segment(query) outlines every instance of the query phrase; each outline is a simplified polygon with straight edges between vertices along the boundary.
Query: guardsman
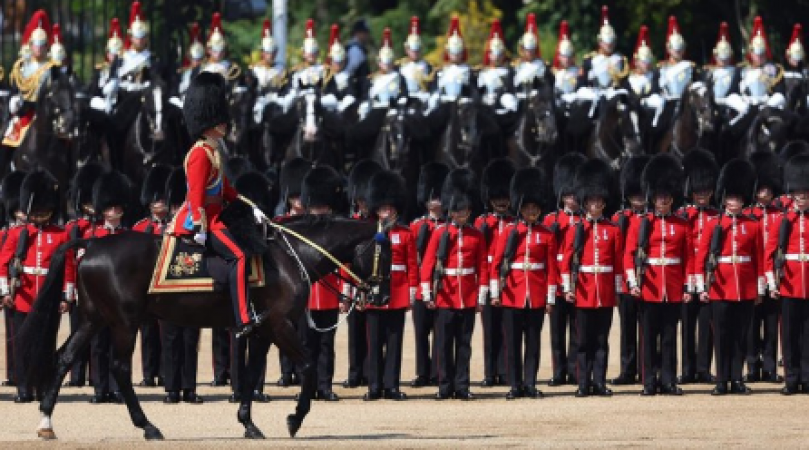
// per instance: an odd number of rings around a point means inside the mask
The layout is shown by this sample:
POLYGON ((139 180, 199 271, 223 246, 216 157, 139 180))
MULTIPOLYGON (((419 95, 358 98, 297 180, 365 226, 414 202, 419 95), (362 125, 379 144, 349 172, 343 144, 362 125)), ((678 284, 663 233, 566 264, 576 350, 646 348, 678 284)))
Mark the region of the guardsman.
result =
MULTIPOLYGON (((122 224, 122 218, 130 203, 129 193, 132 187, 126 177, 118 172, 112 171, 100 175, 93 184, 92 193, 92 208, 99 220, 91 225, 84 232, 82 239, 93 239, 122 233, 127 230, 122 224)), ((94 393, 90 400, 92 404, 111 403, 123 403, 124 400, 113 373, 114 348, 109 327, 104 327, 92 338, 90 352, 94 393)), ((80 250, 77 253, 79 262, 84 251, 80 250)))
MULTIPOLYGON (((641 356, 638 351, 638 330, 640 323, 642 308, 641 299, 626 293, 619 296, 618 308, 621 334, 620 345, 620 375, 610 381, 615 385, 628 385, 635 384, 639 373, 639 362, 641 356)), ((633 156, 624 163, 620 173, 621 200, 628 203, 629 207, 624 208, 613 215, 612 221, 619 229, 623 236, 627 236, 630 229, 642 216, 648 212, 647 200, 642 187, 641 176, 651 157, 645 156, 633 156)), ((630 242, 624 241, 627 246, 630 242)))
MULTIPOLYGON (((751 382, 761 381, 775 383, 783 383, 783 378, 777 373, 778 331, 780 320, 780 303, 768 293, 754 309, 747 339, 747 374, 744 381, 751 382)), ((776 153, 760 151, 752 154, 749 159, 756 171, 757 181, 753 205, 745 209, 744 213, 758 220, 764 246, 770 239, 770 235, 778 233, 783 210, 775 206, 775 199, 781 195, 783 190, 782 166, 776 153)))
POLYGON ((377 306, 369 305, 367 309, 369 388, 364 397, 365 401, 383 398, 393 400, 406 400, 406 394, 400 391, 403 338, 406 312, 415 304, 419 277, 416 255, 415 239, 409 227, 398 223, 399 211, 404 211, 407 204, 406 190, 404 178, 388 170, 376 174, 370 179, 367 196, 369 209, 379 222, 381 228, 389 229, 387 236, 390 246, 391 254, 389 282, 382 285, 379 294, 386 302, 385 306, 377 306))
POLYGON ((594 116, 596 106, 602 95, 609 99, 622 92, 616 89, 628 74, 630 69, 626 58, 616 51, 617 35, 609 20, 608 10, 607 6, 602 6, 601 17, 601 24, 598 35, 598 49, 585 56, 582 65, 579 84, 582 86, 577 93, 578 99, 592 102, 590 117, 594 116))
MULTIPOLYGON (((52 256, 61 245, 69 242, 70 238, 63 228, 53 223, 54 213, 58 209, 60 197, 56 180, 44 171, 36 171, 27 175, 23 181, 20 189, 19 204, 25 208, 26 224, 10 229, 0 251, 0 294, 5 308, 13 310, 13 327, 19 331, 31 310, 34 302, 44 285, 52 256)), ((30 386, 26 381, 26 369, 23 365, 21 352, 15 353, 15 381, 17 385, 17 395, 14 399, 15 403, 31 403, 34 399, 34 386, 30 386)), ((59 312, 66 313, 74 303, 75 281, 75 265, 72 258, 67 258, 65 267, 64 298, 60 305, 59 312)))
POLYGON ((642 395, 649 396, 659 393, 666 395, 682 395, 682 389, 678 387, 676 375, 677 325, 681 316, 681 302, 695 301, 686 287, 687 282, 694 273, 693 241, 688 221, 674 213, 675 204, 681 200, 684 175, 680 162, 670 154, 660 154, 651 159, 642 173, 642 195, 652 203, 652 212, 643 214, 631 224, 627 235, 623 266, 631 296, 643 302, 642 315, 642 395))
POLYGON ((184 64, 179 70, 179 79, 176 85, 176 89, 169 101, 177 107, 182 108, 183 100, 187 91, 191 81, 202 69, 202 65, 205 55, 205 47, 200 38, 200 28, 198 22, 191 23, 189 45, 187 52, 187 56, 184 60, 184 64))
POLYGON ((452 397, 462 400, 474 400, 470 388, 471 337, 474 330, 476 312, 480 311, 488 299, 489 275, 485 240, 481 232, 471 225, 470 216, 476 202, 478 183, 473 173, 467 169, 457 169, 449 173, 442 188, 442 205, 448 216, 449 222, 436 228, 431 237, 420 270, 422 300, 429 309, 437 309, 436 330, 439 388, 435 399, 444 400, 452 397))
MULTIPOLYGON (((64 226, 71 240, 82 238, 87 230, 97 222, 95 211, 93 207, 93 187, 96 181, 105 171, 104 167, 100 164, 95 162, 89 162, 79 169, 71 182, 69 197, 70 202, 76 216, 64 226)), ((90 356, 90 351, 89 347, 79 354, 71 369, 70 380, 64 385, 70 387, 83 387, 87 379, 86 375, 90 356)), ((70 318, 71 332, 75 332, 81 325, 81 314, 76 307, 69 312, 70 318)))
MULTIPOLYGON (((411 222, 410 228, 416 244, 417 262, 420 267, 432 234, 439 226, 445 223, 445 219, 441 202, 441 188, 450 169, 444 164, 439 162, 431 162, 422 166, 420 170, 417 187, 417 203, 425 208, 426 214, 411 222)), ((435 316, 435 310, 428 309, 423 301, 419 292, 417 292, 417 300, 412 307, 413 325, 415 344, 416 376, 411 382, 411 387, 418 388, 430 385, 437 385, 437 375, 436 342, 434 333, 432 343, 429 335, 434 332, 435 316)))
POLYGON ((277 44, 272 34, 271 23, 269 19, 264 19, 261 43, 261 60, 250 66, 252 76, 255 81, 256 101, 254 109, 254 119, 256 123, 261 123, 266 112, 266 108, 271 104, 278 104, 279 95, 283 94, 287 84, 287 73, 282 66, 276 63, 277 49, 277 44))
MULTIPOLYGON (((326 275, 311 286, 308 305, 312 321, 317 329, 304 325, 300 329, 311 363, 316 366, 316 380, 317 388, 314 399, 332 402, 339 401, 339 397, 332 389, 335 365, 334 341, 336 330, 334 326, 338 323, 341 307, 340 291, 342 292, 340 279, 336 271, 326 275)), ((342 177, 330 166, 316 166, 302 180, 301 202, 309 215, 329 215, 338 213, 345 199, 342 177)))
POLYGON ((784 78, 787 110, 805 114, 809 105, 809 92, 807 92, 807 83, 809 83, 809 72, 805 60, 805 50, 802 41, 802 24, 796 23, 793 28, 792 35, 788 43, 785 53, 784 78))
POLYGON ((809 262, 809 245, 809 221, 807 217, 809 205, 809 155, 798 155, 786 162, 783 172, 786 192, 794 200, 778 222, 777 231, 769 235, 765 253, 769 291, 772 298, 781 300, 781 316, 783 357, 786 383, 781 393, 785 395, 792 395, 800 392, 809 393, 809 358, 805 357, 809 349, 807 343, 809 316, 809 272, 806 267, 809 262))
MULTIPOLYGON (((577 341, 575 320, 576 316, 575 305, 565 301, 560 277, 557 282, 555 307, 550 312, 550 325, 552 376, 549 381, 549 386, 558 386, 566 384, 577 384, 576 375, 576 357, 577 341)), ((554 196, 557 200, 555 206, 557 210, 545 216, 543 224, 555 234, 557 241, 557 264, 561 262, 567 243, 565 239, 568 229, 581 221, 582 210, 575 194, 575 171, 587 160, 582 154, 575 152, 566 154, 559 159, 554 166, 553 183, 554 196)))
POLYGON ((578 88, 578 75, 580 68, 576 65, 575 56, 575 48, 570 38, 568 21, 563 20, 560 25, 557 45, 552 67, 552 71, 554 78, 554 91, 557 97, 557 105, 565 105, 565 115, 569 115, 569 107, 576 99, 576 92, 578 88))
MULTIPOLYGON (((142 207, 148 209, 149 215, 136 223, 132 229, 139 232, 158 236, 162 236, 165 232, 169 216, 169 207, 166 198, 166 184, 172 172, 171 167, 164 165, 156 165, 147 172, 140 194, 140 202, 142 207)), ((161 369, 161 340, 160 329, 157 319, 153 317, 147 317, 141 327, 141 350, 143 378, 140 384, 143 387, 149 387, 162 386, 164 381, 161 369)))
MULTIPOLYGON (((452 17, 448 31, 444 54, 444 65, 438 69, 431 83, 431 96, 428 103, 428 114, 435 116, 434 112, 443 112, 445 116, 447 111, 439 106, 452 102, 458 101, 465 102, 472 101, 475 96, 475 90, 474 75, 466 61, 468 55, 460 27, 460 23, 458 17, 452 17)), ((444 117, 440 122, 435 124, 436 129, 442 129, 448 118, 444 117)))
MULTIPOLYGON (((699 300, 696 288, 696 280, 692 278, 687 284, 694 300, 683 304, 681 333, 682 349, 682 366, 680 384, 699 383, 712 383, 716 380, 711 374, 711 365, 714 337, 711 325, 711 309, 709 304, 699 300)), ((711 234, 710 221, 718 215, 718 210, 713 207, 711 201, 713 196, 719 169, 712 154, 704 150, 696 150, 687 153, 683 160, 683 164, 686 177, 685 186, 686 204, 678 210, 677 214, 688 220, 694 246, 693 251, 696 258, 697 245, 705 234, 711 234)))
POLYGON ((697 244, 696 265, 696 285, 702 302, 710 302, 715 341, 717 374, 717 383, 711 395, 724 395, 728 393, 728 382, 730 382, 730 393, 745 395, 751 392, 743 381, 742 375, 745 357, 747 335, 752 317, 754 304, 759 303, 766 290, 764 252, 760 227, 757 220, 744 214, 744 207, 752 201, 756 177, 755 169, 749 162, 735 158, 724 165, 719 175, 716 191, 721 195, 722 213, 706 222, 707 228, 697 244))
POLYGON ((227 42, 222 25, 220 13, 216 12, 212 15, 208 38, 206 42, 207 58, 202 65, 202 71, 214 72, 220 74, 229 84, 240 78, 242 71, 238 64, 234 63, 227 58, 227 42))
MULTIPOLYGON (((501 235, 509 224, 514 223, 515 219, 510 213, 510 209, 518 207, 510 203, 509 189, 512 177, 515 172, 514 164, 509 159, 501 158, 490 162, 484 170, 481 185, 482 202, 488 212, 475 219, 474 226, 483 234, 486 246, 487 262, 491 264, 495 249, 501 235)), ((502 308, 496 307, 487 301, 483 308, 481 316, 483 331, 484 367, 484 378, 481 387, 491 387, 497 385, 505 385, 507 382, 503 336, 502 308)))
POLYGON ((590 160, 579 167, 576 173, 576 195, 584 211, 584 220, 568 228, 565 240, 571 244, 565 247, 562 261, 559 268, 566 301, 575 304, 578 339, 577 364, 578 389, 575 393, 576 397, 599 396, 611 396, 613 391, 606 386, 606 374, 609 355, 608 337, 612 322, 613 312, 619 294, 624 291, 623 262, 623 237, 619 229, 603 215, 609 199, 614 198, 612 169, 602 160, 590 160))
POLYGON ((25 28, 22 38, 21 58, 15 62, 9 76, 9 81, 12 94, 9 101, 8 110, 11 118, 3 140, 3 146, 16 147, 20 145, 34 117, 41 88, 50 80, 51 76, 52 63, 48 55, 49 47, 52 41, 50 20, 44 10, 37 10, 25 28))
POLYGON ((422 42, 420 34, 420 22, 418 16, 412 16, 410 22, 410 26, 409 33, 404 43, 406 57, 401 59, 397 62, 400 73, 405 80, 409 97, 417 99, 420 103, 419 110, 423 110, 430 95, 428 91, 428 85, 434 74, 431 66, 422 56, 422 42))
MULTIPOLYGON (((5 225, 0 233, 0 249, 14 228, 26 225, 25 215, 19 204, 21 185, 27 173, 19 171, 13 171, 4 177, 0 187, 5 225)), ((14 322, 14 310, 6 307, 4 311, 6 338, 6 379, 0 385, 7 386, 16 386, 15 367, 16 360, 14 354, 15 333, 14 322)), ((87 360, 85 356, 84 361, 85 369, 87 360)))
MULTIPOLYGON (((667 60, 658 63, 657 74, 657 79, 660 89, 660 95, 664 103, 656 113, 653 124, 656 128, 666 107, 666 116, 670 117, 668 111, 673 111, 680 100, 693 81, 698 78, 694 62, 684 59, 686 48, 686 43, 675 16, 670 16, 666 41, 667 60)), ((664 118, 660 126, 666 129, 669 121, 664 118)))
POLYGON ((715 103, 722 108, 730 108, 738 114, 743 110, 745 105, 738 95, 741 70, 733 62, 733 50, 730 41, 729 27, 727 22, 721 22, 716 45, 712 51, 712 64, 703 69, 703 79, 710 87, 715 103), (730 99, 730 94, 738 94, 730 99))
POLYGON ((510 200, 520 217, 515 223, 511 224, 498 236, 490 267, 490 292, 492 305, 502 309, 504 339, 510 389, 506 396, 509 401, 520 397, 540 398, 544 395, 536 387, 537 376, 540 360, 540 340, 546 309, 553 309, 556 298, 557 261, 557 247, 555 234, 540 223, 542 208, 548 200, 547 181, 541 169, 533 167, 522 169, 516 172, 510 184, 510 200))

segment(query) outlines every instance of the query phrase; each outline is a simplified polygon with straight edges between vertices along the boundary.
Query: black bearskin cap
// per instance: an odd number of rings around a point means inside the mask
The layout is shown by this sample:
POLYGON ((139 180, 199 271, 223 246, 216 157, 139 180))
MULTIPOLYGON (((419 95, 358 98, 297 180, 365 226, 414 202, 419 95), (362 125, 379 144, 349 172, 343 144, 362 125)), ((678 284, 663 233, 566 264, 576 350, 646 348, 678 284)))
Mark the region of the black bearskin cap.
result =
POLYGON ((115 206, 119 206, 126 210, 129 206, 131 199, 130 192, 132 188, 131 184, 126 176, 116 171, 111 171, 101 175, 96 181, 93 187, 93 207, 97 214, 101 214, 106 209, 115 206))
POLYGON ((301 202, 304 208, 308 208, 320 206, 330 206, 335 214, 343 213, 347 202, 345 194, 345 184, 343 179, 332 166, 318 166, 311 169, 303 179, 301 195, 301 202))
POLYGON ((226 84, 224 79, 221 75, 210 72, 202 72, 192 79, 183 103, 183 116, 191 139, 195 140, 201 138, 204 131, 230 121, 229 112, 226 96, 226 84))
POLYGON ((517 214, 521 205, 532 203, 537 205, 544 210, 549 204, 553 204, 553 200, 549 201, 548 188, 548 181, 543 170, 538 167, 528 167, 516 171, 510 183, 510 199, 512 208, 517 214))
POLYGON ((740 196, 745 204, 750 204, 753 200, 756 183, 756 174, 755 169, 752 164, 748 161, 737 158, 729 161, 722 167, 718 179, 716 190, 721 202, 724 198, 732 196, 740 196))
POLYGON ((442 207, 445 212, 459 211, 468 208, 472 210, 473 214, 480 211, 479 201, 480 197, 477 189, 479 185, 476 176, 471 170, 464 168, 453 169, 447 176, 442 187, 442 207))
POLYGON ((758 151, 750 155, 750 162, 755 168, 757 179, 757 188, 769 187, 773 191, 775 196, 780 195, 783 191, 783 180, 782 165, 781 161, 777 155, 769 151, 758 151))
POLYGON ((620 176, 620 184, 622 200, 626 200, 632 196, 643 196, 643 191, 641 181, 641 177, 645 167, 652 157, 645 155, 639 155, 632 157, 625 161, 621 169, 620 176))
POLYGON ((151 204, 160 200, 165 200, 165 188, 167 180, 172 171, 172 167, 165 165, 156 165, 148 171, 141 190, 140 203, 145 207, 149 207, 151 204))
POLYGON ((422 166, 420 170, 417 187, 417 203, 422 206, 432 199, 440 199, 443 184, 450 170, 446 164, 438 162, 430 162, 422 166))
POLYGON ((27 172, 17 171, 13 171, 4 177, 0 189, 0 194, 2 197, 5 210, 9 220, 14 220, 15 212, 24 209, 20 207, 20 193, 23 181, 27 175, 27 172))
POLYGON ((279 184, 280 193, 285 200, 301 196, 302 180, 312 167, 312 163, 306 159, 300 158, 294 158, 284 163, 280 171, 279 184))
POLYGON ((234 182, 235 189, 243 196, 254 202, 260 209, 270 214, 276 201, 273 194, 273 190, 270 181, 261 173, 257 171, 249 171, 236 178, 234 182))
POLYGON ((809 191, 809 153, 794 156, 787 161, 784 167, 783 173, 786 193, 792 193, 798 191, 809 191))
POLYGON ((44 171, 38 170, 28 174, 24 179, 21 186, 19 201, 21 209, 29 215, 33 212, 38 212, 55 211, 59 204, 59 188, 57 180, 51 175, 44 171))
POLYGON ((643 195, 650 200, 656 195, 669 195, 673 197, 675 207, 682 202, 683 185, 685 181, 684 171, 679 160, 668 153, 662 153, 651 158, 643 170, 641 180, 643 195))
POLYGON ((490 162, 484 170, 481 179, 481 189, 482 199, 485 208, 489 208, 491 199, 505 198, 509 198, 509 189, 512 177, 515 171, 515 167, 513 162, 506 158, 498 158, 490 162))
POLYGON ((557 198, 575 193, 575 176, 577 168, 586 162, 587 158, 583 155, 579 153, 567 153, 558 159, 554 166, 553 179, 553 184, 554 196, 557 198))
POLYGON ((375 161, 368 159, 364 159, 355 164, 349 174, 348 183, 348 192, 350 201, 355 202, 358 200, 368 200, 366 196, 368 192, 368 186, 372 177, 383 170, 381 166, 375 161))
POLYGON ((689 197, 696 192, 713 191, 716 186, 716 182, 719 171, 719 167, 713 155, 707 151, 702 149, 698 149, 687 152, 682 161, 686 178, 685 195, 689 197))
POLYGON ((583 207, 587 198, 594 198, 598 197, 603 199, 608 203, 615 200, 614 190, 616 186, 615 174, 613 170, 605 161, 598 159, 592 159, 579 166, 576 172, 576 195, 579 202, 583 207))
POLYGON ((82 205, 92 205, 92 195, 93 187, 96 181, 106 170, 101 164, 94 162, 89 162, 80 168, 76 173, 71 181, 70 192, 69 190, 70 201, 77 215, 81 216, 83 214, 82 205))

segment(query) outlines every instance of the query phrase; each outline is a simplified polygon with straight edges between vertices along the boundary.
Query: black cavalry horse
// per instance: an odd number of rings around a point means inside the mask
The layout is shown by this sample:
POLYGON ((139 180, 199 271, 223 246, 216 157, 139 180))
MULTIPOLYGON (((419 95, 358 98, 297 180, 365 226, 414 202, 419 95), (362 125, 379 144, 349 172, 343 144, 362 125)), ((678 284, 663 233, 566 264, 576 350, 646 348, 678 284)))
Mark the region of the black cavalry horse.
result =
POLYGON ((631 112, 622 95, 616 95, 611 98, 600 97, 598 108, 598 116, 587 147, 586 154, 589 158, 598 158, 606 161, 616 170, 620 168, 622 161, 632 156, 641 154, 643 150, 636 123, 632 119, 631 112))
MULTIPOLYGON (((111 367, 125 400, 133 425, 144 430, 146 440, 163 439, 163 434, 147 418, 134 392, 131 380, 131 362, 137 330, 147 314, 188 327, 233 327, 232 303, 225 292, 148 295, 148 288, 157 257, 160 238, 134 231, 94 240, 79 240, 63 245, 53 257, 48 276, 32 311, 18 335, 32 385, 41 387, 44 395, 40 407, 43 416, 37 433, 43 438, 55 438, 51 419, 62 381, 78 353, 85 349, 93 335, 107 325, 112 332, 115 359, 111 367), (87 248, 77 271, 77 287, 80 300, 81 325, 56 352, 56 338, 66 255, 75 248, 87 248)), ((265 241, 262 236, 253 237, 253 247, 264 246, 266 286, 250 290, 253 303, 266 317, 255 333, 267 344, 273 343, 302 370, 302 387, 295 413, 287 417, 288 432, 294 437, 308 412, 316 389, 315 366, 308 358, 295 326, 306 310, 311 283, 335 269, 336 265, 315 249, 284 231, 277 231, 272 239, 265 241)), ((374 285, 389 276, 390 247, 379 235, 377 224, 343 218, 303 216, 287 222, 286 227, 306 237, 342 262, 352 263, 359 277, 371 277, 374 285), (378 245, 387 259, 377 267, 388 269, 372 278, 370 269, 378 245)), ((237 418, 245 428, 245 437, 259 439, 264 437, 251 418, 252 388, 262 369, 257 358, 250 355, 241 383, 243 388, 237 418)), ((243 222, 252 213, 241 205, 243 211, 234 215, 240 218, 240 228, 230 227, 234 235, 258 234, 254 225, 243 222)))
POLYGON ((520 114, 515 132, 508 140, 508 156, 518 167, 535 166, 543 167, 546 171, 553 167, 553 159, 559 137, 554 97, 553 86, 547 83, 543 83, 540 88, 527 93, 520 109, 520 114))
MULTIPOLYGON (((298 97, 294 100, 291 113, 297 118, 296 129, 293 137, 286 150, 285 161, 297 158, 303 158, 311 161, 317 165, 327 165, 340 169, 342 164, 342 154, 341 142, 327 138, 327 132, 324 128, 326 111, 319 106, 320 98, 319 94, 309 93, 298 97)), ((338 120, 339 116, 333 112, 330 119, 338 120)))
POLYGON ((710 142, 717 127, 718 115, 718 110, 712 96, 704 83, 698 82, 688 87, 683 93, 676 110, 670 127, 664 135, 657 150, 659 152, 670 152, 680 158, 686 153, 697 148, 711 147, 710 142))
POLYGON ((487 158, 481 154, 481 140, 482 134, 479 125, 478 115, 479 115, 478 107, 472 100, 462 98, 458 100, 440 105, 436 116, 428 116, 428 120, 434 120, 433 117, 439 117, 446 114, 446 119, 436 120, 436 123, 446 123, 445 129, 439 134, 439 138, 434 155, 433 160, 445 164, 452 169, 463 167, 471 169, 474 173, 481 174, 487 158))

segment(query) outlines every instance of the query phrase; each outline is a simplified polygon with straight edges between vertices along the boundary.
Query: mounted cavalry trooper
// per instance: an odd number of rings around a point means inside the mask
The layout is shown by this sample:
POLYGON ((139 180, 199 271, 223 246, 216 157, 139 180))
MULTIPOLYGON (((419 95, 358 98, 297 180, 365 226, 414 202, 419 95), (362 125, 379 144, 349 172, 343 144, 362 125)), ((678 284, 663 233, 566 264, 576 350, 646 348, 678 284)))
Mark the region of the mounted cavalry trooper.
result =
POLYGON ((802 114, 807 112, 807 108, 809 108, 809 92, 807 92, 807 83, 809 83, 809 72, 805 60, 805 51, 802 41, 802 28, 801 24, 795 24, 785 54, 784 81, 787 94, 788 109, 802 114), (796 91, 804 96, 801 98, 790 98, 790 94, 793 89, 799 86, 803 88, 796 91))
POLYGON ((563 106, 566 115, 568 115, 571 104, 575 102, 579 79, 578 75, 580 70, 575 61, 575 47, 570 39, 568 22, 564 19, 560 24, 557 45, 552 67, 552 71, 554 78, 554 91, 557 98, 557 106, 563 106))
POLYGON ((110 22, 109 34, 105 48, 105 55, 104 62, 95 67, 92 79, 89 88, 91 99, 90 106, 94 109, 109 114, 114 106, 113 89, 113 84, 109 84, 112 80, 116 78, 118 69, 120 67, 124 46, 119 20, 113 17, 110 22))
POLYGON ((220 74, 229 84, 240 77, 241 73, 241 68, 237 65, 226 58, 227 47, 227 43, 221 21, 221 13, 215 12, 212 17, 208 40, 206 42, 207 58, 202 65, 202 71, 207 72, 212 72, 220 74))
POLYGON ((287 74, 282 65, 276 64, 277 44, 272 34, 271 23, 269 19, 265 19, 263 25, 261 44, 261 60, 255 64, 250 66, 250 70, 255 83, 254 87, 256 95, 256 101, 254 109, 254 119, 256 123, 261 123, 267 108, 270 104, 275 104, 278 100, 278 96, 285 87, 287 80, 287 74))
POLYGON ((60 24, 54 23, 52 29, 52 35, 53 39, 49 51, 50 58, 56 73, 60 75, 72 76, 72 69, 68 52, 64 44, 60 24))
MULTIPOLYGON (((535 90, 551 80, 551 74, 548 72, 545 61, 541 58, 539 34, 534 13, 529 13, 526 18, 525 29, 519 41, 519 60, 513 64, 512 90, 518 98, 522 101, 535 90)), ((511 98, 504 94, 501 99, 501 103, 505 109, 514 111, 517 107, 511 108, 511 98)), ((498 34, 502 40, 502 31, 498 34)))
POLYGON ((730 43, 730 37, 728 24, 723 21, 720 25, 719 35, 715 46, 712 51, 713 63, 703 68, 703 79, 709 86, 715 103, 723 109, 730 109, 737 112, 740 110, 735 107, 740 105, 738 95, 734 96, 729 106, 727 103, 730 95, 739 93, 739 84, 741 71, 737 66, 733 64, 733 50, 730 43))
POLYGON ((419 101, 419 110, 423 110, 430 95, 428 91, 428 84, 432 79, 433 75, 433 70, 431 66, 422 56, 422 42, 420 34, 420 24, 418 16, 413 16, 410 21, 410 31, 404 43, 406 57, 398 60, 399 71, 406 83, 408 96, 419 101))
MULTIPOLYGON (((506 137, 515 128, 516 120, 515 114, 518 109, 518 103, 513 91, 512 78, 513 68, 508 65, 506 48, 500 23, 498 19, 493 19, 490 32, 484 51, 483 60, 483 66, 478 69, 476 75, 478 92, 482 103, 479 116, 485 128, 481 130, 484 145, 488 148, 489 157, 493 158, 505 155, 506 149, 502 148, 506 137)), ((523 70, 532 71, 535 63, 531 62, 523 64, 523 70)), ((533 83, 527 77, 524 82, 529 94, 533 83)), ((539 59, 544 74, 544 63, 539 59)))
MULTIPOLYGON (((130 20, 128 32, 128 38, 117 71, 104 88, 105 94, 109 91, 112 97, 116 101, 115 105, 119 106, 129 101, 140 103, 139 93, 148 87, 152 82, 156 81, 157 73, 154 59, 148 47, 148 25, 142 15, 140 2, 133 2, 130 13, 130 20)), ((128 114, 116 120, 122 120, 125 126, 132 122, 126 118, 134 118, 137 108, 129 108, 128 114)), ((121 108, 116 108, 117 112, 121 112, 121 108)))
POLYGON ((639 111, 642 122, 637 124, 639 129, 644 131, 653 129, 665 103, 659 93, 658 76, 657 72, 653 70, 653 66, 655 57, 649 43, 649 31, 647 25, 641 25, 631 63, 631 73, 622 83, 628 92, 630 101, 636 111, 639 111))
POLYGON ((442 130, 447 120, 445 116, 440 121, 434 113, 442 113, 446 116, 446 111, 440 107, 451 102, 471 102, 475 96, 475 89, 472 71, 466 62, 468 55, 461 32, 459 19, 453 16, 448 31, 444 54, 444 65, 439 69, 432 80, 431 87, 432 94, 429 100, 427 113, 431 115, 431 120, 436 119, 435 127, 442 130))
POLYGON ((249 200, 238 194, 225 176, 222 161, 223 138, 227 131, 227 125, 229 121, 224 79, 216 73, 204 72, 193 79, 186 96, 183 111, 189 134, 195 143, 185 158, 184 164, 188 185, 188 192, 186 201, 177 213, 169 227, 169 233, 177 236, 192 237, 197 244, 206 246, 224 258, 229 268, 229 285, 237 332, 243 336, 253 331, 258 318, 255 312, 249 311, 248 288, 248 266, 250 249, 240 247, 219 217, 226 203, 239 200, 251 206, 257 222, 267 221, 266 215, 249 200))
POLYGON ((584 57, 580 77, 580 88, 577 93, 579 100, 591 101, 590 117, 594 117, 596 108, 602 96, 609 100, 618 95, 626 92, 618 88, 620 83, 629 73, 629 65, 625 57, 616 51, 617 34, 609 21, 608 8, 603 5, 601 15, 601 25, 598 35, 598 49, 584 57))
MULTIPOLYGON (((695 73, 695 64, 691 61, 684 59, 686 44, 675 16, 670 16, 666 41, 666 50, 668 58, 658 64, 657 75, 657 80, 660 90, 660 96, 662 103, 658 106, 656 105, 655 117, 652 123, 653 127, 657 127, 664 110, 672 112, 692 82, 697 77, 695 73)), ((660 127, 666 129, 668 120, 664 120, 660 127)))
POLYGON ((746 116, 751 107, 772 107, 780 109, 785 108, 786 100, 784 96, 783 66, 772 62, 772 54, 761 17, 755 17, 749 49, 747 56, 747 61, 740 66, 740 72, 739 94, 730 94, 725 103, 740 114, 730 122, 732 126, 740 119, 746 116))
POLYGON ((200 28, 198 23, 195 22, 191 24, 189 44, 187 51, 187 56, 184 62, 183 67, 179 69, 179 79, 176 86, 176 90, 170 98, 169 101, 176 106, 182 108, 183 100, 193 78, 201 71, 203 62, 205 55, 205 48, 200 39, 200 28))
POLYGON ((3 139, 3 145, 13 147, 19 146, 24 138, 26 132, 34 119, 37 103, 42 87, 50 80, 52 75, 51 71, 53 64, 48 55, 48 51, 52 40, 50 22, 45 10, 38 10, 34 14, 25 29, 22 40, 21 58, 15 62, 9 76, 11 95, 8 106, 11 117, 3 139))

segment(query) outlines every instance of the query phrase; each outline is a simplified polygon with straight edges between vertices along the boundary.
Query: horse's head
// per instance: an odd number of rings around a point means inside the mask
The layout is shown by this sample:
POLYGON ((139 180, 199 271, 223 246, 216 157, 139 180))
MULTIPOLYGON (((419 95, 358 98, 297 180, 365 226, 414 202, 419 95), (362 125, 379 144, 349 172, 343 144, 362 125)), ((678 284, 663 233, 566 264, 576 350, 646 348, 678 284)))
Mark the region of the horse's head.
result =
POLYGON ((235 145, 239 143, 244 135, 247 131, 252 117, 252 110, 255 98, 250 89, 244 86, 235 86, 228 95, 228 103, 231 120, 229 133, 226 140, 235 145))
POLYGON ((383 126, 379 137, 382 141, 377 143, 377 147, 382 149, 383 155, 380 162, 386 170, 399 170, 405 163, 404 158, 406 157, 407 135, 405 124, 406 116, 406 107, 401 105, 390 108, 383 122, 383 126))
POLYGON ((718 112, 712 95, 706 84, 702 82, 695 82, 685 91, 682 105, 690 105, 696 117, 701 134, 714 132, 716 120, 718 117, 718 112))
POLYGON ((49 124, 54 134, 61 139, 65 139, 70 138, 75 131, 77 120, 75 101, 75 92, 72 84, 66 76, 55 76, 44 86, 45 90, 39 99, 39 104, 37 109, 46 119, 42 125, 49 124))
POLYGON ((389 297, 383 297, 380 293, 389 292, 392 255, 389 233, 393 226, 392 222, 384 225, 379 225, 379 229, 372 239, 366 240, 355 247, 352 268, 355 274, 365 282, 370 290, 368 301, 371 305, 382 306, 389 302, 389 297))
POLYGON ((614 116, 618 126, 617 128, 620 133, 621 157, 624 159, 644 153, 637 119, 633 115, 635 114, 624 95, 615 95, 606 102, 607 106, 604 110, 605 114, 614 116))
POLYGON ((527 107, 532 111, 534 120, 533 127, 537 143, 547 145, 553 145, 558 140, 558 131, 555 113, 555 100, 552 85, 543 82, 539 89, 530 93, 528 97, 527 107))
POLYGON ((142 107, 140 115, 145 120, 149 136, 155 141, 163 141, 165 138, 165 133, 167 122, 164 105, 167 97, 166 90, 162 83, 156 82, 142 92, 141 97, 142 107))

